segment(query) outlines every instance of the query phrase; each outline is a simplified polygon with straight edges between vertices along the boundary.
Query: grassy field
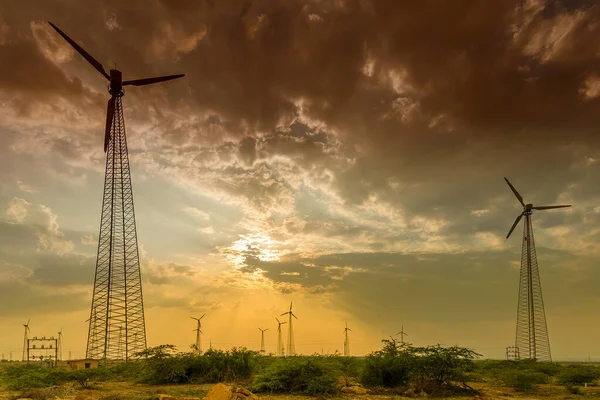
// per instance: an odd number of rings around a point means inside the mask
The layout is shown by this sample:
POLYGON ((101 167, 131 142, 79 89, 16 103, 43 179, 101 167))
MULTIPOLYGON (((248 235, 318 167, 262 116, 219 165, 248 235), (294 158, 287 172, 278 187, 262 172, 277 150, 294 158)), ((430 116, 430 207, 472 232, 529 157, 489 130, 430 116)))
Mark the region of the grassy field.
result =
POLYGON ((172 346, 161 346, 150 349, 138 360, 106 368, 72 371, 6 362, 0 364, 0 399, 30 398, 35 400, 52 399, 95 400, 158 400, 163 394, 179 398, 202 399, 215 383, 224 382, 234 387, 244 386, 263 399, 321 399, 327 397, 350 399, 386 399, 439 397, 450 398, 531 399, 535 398, 558 399, 600 398, 600 365, 589 363, 551 363, 524 361, 477 360, 478 354, 471 350, 457 347, 428 346, 420 348, 385 340, 382 349, 365 357, 305 356, 282 358, 261 356, 245 349, 233 349, 229 351, 209 351, 201 355, 190 353, 177 353, 172 346), (344 393, 344 391, 357 392, 368 390, 369 394, 344 393))
MULTIPOLYGON (((25 397, 36 399, 107 400, 145 400, 158 399, 160 394, 165 394, 176 397, 203 398, 213 384, 152 385, 140 384, 129 382, 103 382, 96 385, 91 389, 82 389, 72 385, 67 385, 60 388, 20 390, 16 391, 3 389, 0 393, 0 399, 12 400, 25 397)), ((548 384, 538 385, 533 391, 523 392, 489 383, 473 382, 472 387, 478 392, 468 396, 448 396, 447 399, 536 399, 600 399, 600 387, 592 386, 582 387, 579 394, 571 394, 563 386, 548 384)), ((351 399, 380 400, 410 398, 426 398, 426 395, 406 396, 390 391, 390 393, 359 395, 335 394, 331 398, 351 399)), ((312 396, 281 394, 259 394, 260 399, 269 400, 294 400, 323 399, 323 396, 312 396)))

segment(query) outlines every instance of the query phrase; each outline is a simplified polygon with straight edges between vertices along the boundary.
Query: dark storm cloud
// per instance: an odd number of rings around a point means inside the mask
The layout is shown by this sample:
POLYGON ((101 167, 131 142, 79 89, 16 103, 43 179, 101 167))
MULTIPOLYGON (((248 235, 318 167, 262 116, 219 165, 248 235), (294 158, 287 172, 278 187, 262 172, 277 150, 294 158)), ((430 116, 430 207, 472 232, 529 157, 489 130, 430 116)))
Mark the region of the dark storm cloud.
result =
MULTIPOLYGON (((452 240, 480 232, 506 232, 519 207, 501 178, 508 175, 527 199, 553 204, 562 193, 569 193, 579 202, 593 202, 600 197, 594 182, 598 175, 596 164, 580 166, 586 158, 597 158, 595 126, 599 123, 600 89, 593 91, 600 64, 597 40, 600 8, 588 2, 554 1, 544 3, 517 1, 478 2, 464 1, 299 1, 277 2, 258 0, 250 2, 229 1, 135 2, 25 2, 35 13, 26 12, 20 2, 3 5, 3 23, 8 27, 0 51, 12 52, 12 46, 23 46, 24 52, 15 56, 19 71, 6 68, 7 94, 29 90, 36 85, 18 77, 37 72, 36 60, 50 69, 43 91, 59 93, 66 84, 71 102, 87 96, 81 82, 69 77, 75 75, 103 90, 101 78, 75 53, 71 62, 54 64, 41 54, 68 50, 52 30, 30 21, 53 20, 109 68, 114 61, 131 76, 186 72, 185 79, 158 86, 128 90, 134 120, 145 120, 150 109, 164 141, 159 166, 170 166, 178 156, 194 161, 187 173, 213 173, 217 188, 264 214, 291 209, 307 220, 296 232, 353 238, 368 237, 368 230, 351 220, 327 216, 327 199, 302 201, 304 187, 291 180, 307 175, 340 196, 346 207, 360 206, 372 198, 388 208, 402 210, 409 228, 417 228, 422 218, 445 221, 438 233, 452 240), (295 161, 293 166, 277 165, 274 156, 284 156, 295 161), (481 217, 472 213, 478 210, 488 210, 481 217)), ((540 215, 541 228, 580 223, 586 213, 540 215)), ((75 157, 64 142, 54 141, 55 150, 67 157, 75 157)), ((385 239, 373 238, 371 245, 376 248, 385 239)))

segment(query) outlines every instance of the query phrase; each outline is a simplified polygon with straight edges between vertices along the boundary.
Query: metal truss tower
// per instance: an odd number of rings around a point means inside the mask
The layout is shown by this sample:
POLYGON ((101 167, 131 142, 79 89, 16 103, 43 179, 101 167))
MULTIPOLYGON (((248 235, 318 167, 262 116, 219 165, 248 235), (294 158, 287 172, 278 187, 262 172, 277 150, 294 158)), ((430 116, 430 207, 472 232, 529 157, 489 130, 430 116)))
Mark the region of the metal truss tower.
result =
POLYGON ((526 211, 524 215, 525 219, 523 236, 518 303, 517 322, 515 346, 518 350, 521 358, 535 359, 539 361, 551 361, 551 353, 546 319, 534 239, 531 217, 532 211, 526 211))
POLYGON ((132 188, 122 104, 122 91, 112 96, 114 107, 107 153, 102 212, 93 296, 86 354, 87 358, 108 360, 113 359, 129 359, 133 354, 146 349, 146 338, 141 278, 132 188))

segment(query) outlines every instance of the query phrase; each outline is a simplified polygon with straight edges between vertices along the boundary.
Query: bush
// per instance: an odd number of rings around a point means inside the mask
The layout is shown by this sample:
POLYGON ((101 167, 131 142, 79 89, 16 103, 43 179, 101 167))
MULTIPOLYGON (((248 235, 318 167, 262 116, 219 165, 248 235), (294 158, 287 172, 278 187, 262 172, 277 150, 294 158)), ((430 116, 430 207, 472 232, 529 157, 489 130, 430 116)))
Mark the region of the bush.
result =
POLYGON ((558 375, 558 383, 565 385, 583 385, 586 383, 593 383, 596 379, 600 378, 600 369, 596 367, 592 366, 578 365, 571 365, 563 368, 561 372, 558 375))
POLYGON ((528 370, 506 370, 498 374, 497 379, 505 386, 510 387, 518 391, 527 391, 532 389, 534 384, 542 384, 547 383, 551 380, 549 376, 540 372, 528 370))
POLYGON ((141 362, 142 370, 138 380, 144 383, 155 384, 177 384, 193 382, 200 383, 215 383, 250 378, 254 370, 257 353, 243 348, 234 348, 230 351, 210 350, 200 355, 193 353, 175 353, 175 347, 171 345, 163 345, 154 348, 150 348, 139 355, 146 358, 141 362))
POLYGON ((407 384, 411 379, 415 369, 415 360, 412 353, 406 351, 409 347, 405 345, 398 345, 397 341, 393 340, 383 340, 384 345, 382 350, 371 353, 366 357, 364 366, 358 378, 363 385, 374 387, 380 386, 387 387, 397 387, 407 384))
POLYGON ((463 387, 468 387, 466 383, 466 373, 474 369, 473 359, 481 355, 471 350, 455 346, 445 348, 438 345, 434 346, 428 346, 424 348, 416 348, 412 351, 416 354, 416 362, 417 378, 419 383, 424 386, 450 386, 456 383, 460 383, 463 387))
POLYGON ((337 392, 336 383, 336 378, 332 376, 331 372, 326 371, 325 368, 311 360, 297 359, 281 359, 274 363, 261 374, 257 376, 249 389, 254 392, 285 393, 310 395, 325 394, 332 394, 337 392))
POLYGON ((42 367, 38 365, 15 365, 6 367, 3 373, 4 380, 8 388, 14 390, 22 390, 39 388, 43 388, 51 386, 56 386, 64 381, 64 372, 53 368, 42 367))
POLYGON ((473 359, 480 355, 471 350, 455 346, 446 348, 439 345, 423 347, 413 347, 407 343, 398 344, 393 338, 389 340, 383 340, 384 345, 382 350, 372 353, 366 358, 364 367, 360 377, 361 383, 368 386, 397 387, 413 383, 419 388, 437 391, 445 391, 456 383, 461 383, 463 387, 470 389, 466 383, 467 377, 466 373, 474 369, 473 359), (441 390, 442 385, 447 389, 441 390))

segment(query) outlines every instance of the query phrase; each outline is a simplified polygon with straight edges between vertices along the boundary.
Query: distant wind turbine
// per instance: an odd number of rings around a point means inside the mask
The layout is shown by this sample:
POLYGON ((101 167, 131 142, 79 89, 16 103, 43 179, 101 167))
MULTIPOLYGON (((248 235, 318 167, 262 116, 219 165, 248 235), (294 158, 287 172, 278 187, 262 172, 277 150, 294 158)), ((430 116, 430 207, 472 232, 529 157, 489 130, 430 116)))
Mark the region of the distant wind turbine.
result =
POLYGON ((30 332, 29 323, 30 325, 30 320, 29 318, 27 324, 23 324, 24 330, 24 340, 23 351, 22 360, 24 361, 28 361, 27 357, 28 339, 28 333, 30 332))
POLYGON ((63 335, 62 330, 63 328, 61 327, 59 332, 58 333, 58 344, 57 342, 58 348, 58 354, 59 360, 62 360, 62 341, 63 335))
POLYGON ((280 356, 284 356, 285 355, 283 342, 282 340, 282 336, 281 325, 288 323, 286 322, 280 322, 278 318, 274 318, 277 320, 278 324, 277 330, 278 334, 278 339, 277 346, 276 355, 280 356))
POLYGON ((349 338, 348 333, 349 331, 353 331, 349 328, 348 327, 347 322, 345 322, 344 337, 344 356, 350 356, 349 338))
POLYGON ((401 337, 401 343, 404 343, 404 336, 408 336, 403 330, 403 324, 401 327, 401 331, 396 334, 396 335, 400 335, 401 337))
POLYGON ((268 328, 264 329, 258 328, 261 332, 261 345, 260 352, 263 353, 265 352, 264 333, 264 332, 268 330, 268 328))
POLYGON ((189 317, 197 321, 197 328, 193 331, 196 331, 196 340, 195 347, 197 352, 200 353, 202 352, 201 343, 201 334, 203 333, 201 330, 201 322, 202 318, 207 314, 205 313, 200 317, 198 318, 194 317, 189 317))
POLYGON ((298 319, 292 311, 292 303, 291 301, 289 311, 281 314, 280 316, 282 316, 287 314, 289 316, 288 325, 289 323, 288 338, 288 352, 287 352, 289 356, 294 356, 295 354, 295 346, 293 332, 292 320, 292 316, 297 319, 298 319))

